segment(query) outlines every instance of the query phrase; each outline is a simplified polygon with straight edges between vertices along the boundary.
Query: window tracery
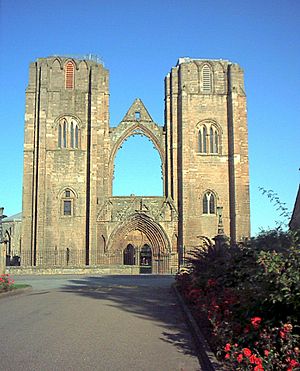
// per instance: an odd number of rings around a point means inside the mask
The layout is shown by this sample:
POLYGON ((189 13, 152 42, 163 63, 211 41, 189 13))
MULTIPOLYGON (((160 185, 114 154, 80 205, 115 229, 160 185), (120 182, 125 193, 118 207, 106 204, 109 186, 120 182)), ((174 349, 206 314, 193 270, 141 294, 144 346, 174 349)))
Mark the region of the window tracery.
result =
POLYGON ((213 192, 209 191, 206 191, 203 197, 203 214, 216 214, 216 197, 213 192))
POLYGON ((219 154, 220 152, 220 132, 217 126, 213 123, 207 122, 207 123, 203 124, 199 127, 198 128, 198 152, 202 154, 219 154))
POLYGON ((80 143, 80 131, 79 126, 77 122, 74 118, 70 117, 63 117, 59 122, 57 128, 58 144, 58 148, 64 148, 79 149, 80 143))

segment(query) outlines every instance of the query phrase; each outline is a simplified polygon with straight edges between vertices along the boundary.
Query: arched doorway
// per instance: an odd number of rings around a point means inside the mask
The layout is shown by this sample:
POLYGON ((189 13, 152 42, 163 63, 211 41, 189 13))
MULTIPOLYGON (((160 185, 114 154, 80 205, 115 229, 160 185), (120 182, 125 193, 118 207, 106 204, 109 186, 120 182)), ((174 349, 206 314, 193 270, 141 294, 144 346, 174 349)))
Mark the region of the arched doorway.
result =
POLYGON ((111 254, 121 253, 123 262, 133 261, 132 253, 132 249, 129 245, 134 246, 135 256, 135 266, 140 268, 140 273, 153 273, 155 274, 168 273, 170 268, 169 262, 170 260, 170 243, 166 234, 162 227, 149 216, 142 212, 136 212, 128 217, 121 225, 116 228, 109 238, 107 251, 111 254))
POLYGON ((140 273, 152 274, 152 250, 150 246, 146 244, 141 248, 140 253, 140 273))
POLYGON ((132 244, 128 244, 126 248, 124 249, 123 256, 123 264, 126 265, 135 265, 135 249, 133 245, 132 244))

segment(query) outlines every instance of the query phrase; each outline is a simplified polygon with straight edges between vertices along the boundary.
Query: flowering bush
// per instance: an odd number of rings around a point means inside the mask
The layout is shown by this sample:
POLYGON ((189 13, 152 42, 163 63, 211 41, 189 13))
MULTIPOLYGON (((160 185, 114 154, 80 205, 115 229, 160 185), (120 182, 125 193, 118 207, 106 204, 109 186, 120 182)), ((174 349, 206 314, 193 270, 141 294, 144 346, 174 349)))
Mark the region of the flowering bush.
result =
POLYGON ((224 346, 223 351, 218 353, 223 355, 225 362, 231 370, 234 366, 234 370, 292 370, 299 369, 300 365, 299 359, 298 336, 292 333, 293 327, 289 322, 279 327, 270 327, 263 325, 261 317, 254 317, 238 338, 238 343, 228 343, 224 346))
POLYGON ((9 274, 4 274, 0 275, 0 292, 4 291, 8 291, 12 289, 13 287, 14 281, 10 276, 9 274))
POLYGON ((178 287, 187 303, 190 307, 196 320, 203 326, 203 317, 209 324, 209 332, 208 340, 217 355, 224 363, 228 370, 300 370, 299 337, 300 313, 300 254, 298 237, 287 232, 275 233, 265 233, 246 245, 230 247, 226 244, 216 246, 204 239, 204 244, 193 252, 187 269, 178 275, 177 280, 178 287), (276 248, 272 250, 268 236, 276 248))

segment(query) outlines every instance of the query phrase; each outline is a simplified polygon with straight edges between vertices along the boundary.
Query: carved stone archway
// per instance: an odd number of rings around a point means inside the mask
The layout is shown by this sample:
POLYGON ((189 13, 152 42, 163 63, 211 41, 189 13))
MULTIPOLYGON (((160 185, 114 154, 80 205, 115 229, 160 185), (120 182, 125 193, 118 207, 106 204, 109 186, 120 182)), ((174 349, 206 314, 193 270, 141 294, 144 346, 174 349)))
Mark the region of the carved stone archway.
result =
MULTIPOLYGON (((122 222, 119 226, 115 228, 108 241, 108 253, 117 253, 122 251, 130 244, 134 244, 136 251, 136 257, 139 256, 139 252, 146 243, 151 248, 153 255, 153 266, 152 273, 169 273, 169 263, 171 252, 171 247, 170 242, 163 228, 150 217, 143 213, 135 213, 122 222)), ((140 264, 139 259, 137 257, 136 266, 140 264)))

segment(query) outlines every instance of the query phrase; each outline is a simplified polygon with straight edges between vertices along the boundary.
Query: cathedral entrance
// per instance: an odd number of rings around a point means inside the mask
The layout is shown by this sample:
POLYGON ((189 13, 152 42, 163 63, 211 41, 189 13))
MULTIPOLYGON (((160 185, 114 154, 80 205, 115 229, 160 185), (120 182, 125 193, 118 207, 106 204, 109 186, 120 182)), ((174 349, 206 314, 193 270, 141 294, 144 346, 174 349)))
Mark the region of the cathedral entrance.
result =
MULTIPOLYGON (((157 274, 169 273, 170 267, 171 250, 169 241, 162 227, 149 216, 142 212, 135 212, 126 219, 114 230, 109 239, 107 246, 107 255, 109 255, 111 261, 113 256, 120 257, 119 264, 127 265, 133 265, 138 269, 139 273, 148 274, 152 273, 157 274)), ((141 202, 138 202, 138 207, 141 202)))
POLYGON ((152 251, 151 247, 147 244, 146 244, 141 248, 140 255, 140 273, 152 274, 152 251))

